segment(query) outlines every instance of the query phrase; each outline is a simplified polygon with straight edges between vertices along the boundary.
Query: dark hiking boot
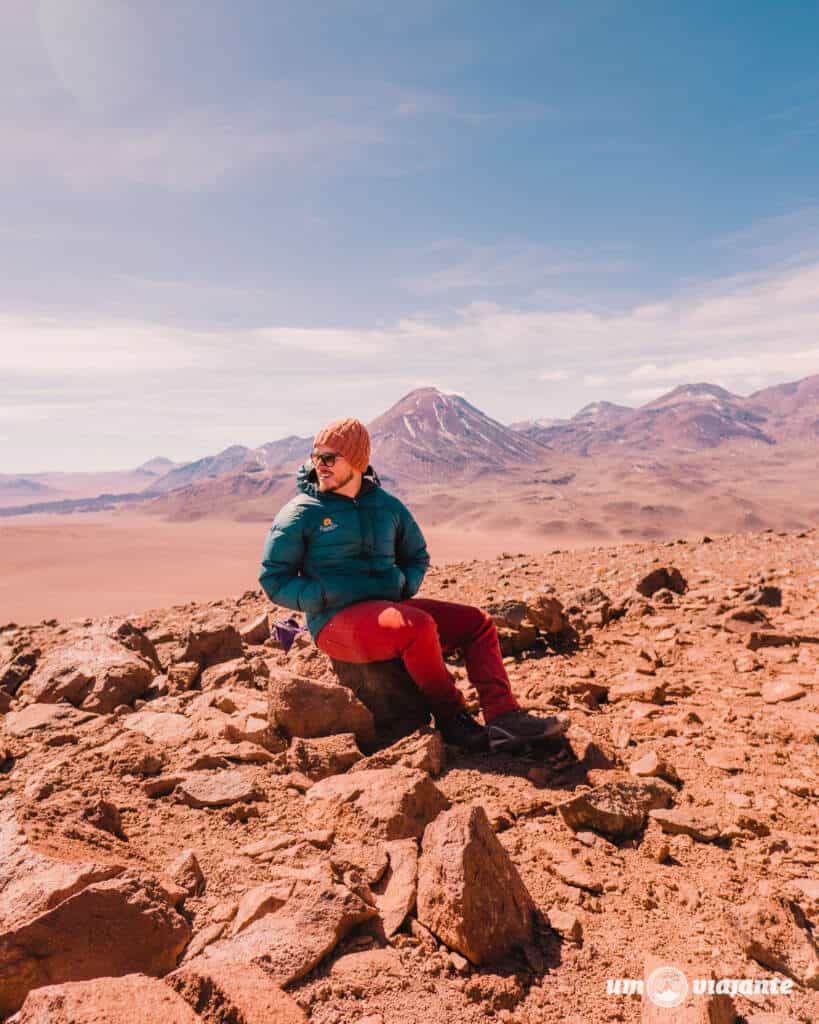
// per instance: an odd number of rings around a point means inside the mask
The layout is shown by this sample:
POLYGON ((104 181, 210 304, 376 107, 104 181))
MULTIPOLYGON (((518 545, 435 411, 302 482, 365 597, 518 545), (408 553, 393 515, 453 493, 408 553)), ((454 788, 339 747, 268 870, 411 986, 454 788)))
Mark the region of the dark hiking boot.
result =
POLYGON ((435 716, 435 723, 445 743, 454 746, 473 752, 488 750, 488 739, 487 730, 477 722, 475 718, 464 709, 449 715, 435 716))
POLYGON ((540 718, 520 710, 514 710, 500 714, 491 720, 487 726, 490 751, 518 750, 527 745, 557 738, 564 734, 570 724, 569 716, 563 715, 540 718))

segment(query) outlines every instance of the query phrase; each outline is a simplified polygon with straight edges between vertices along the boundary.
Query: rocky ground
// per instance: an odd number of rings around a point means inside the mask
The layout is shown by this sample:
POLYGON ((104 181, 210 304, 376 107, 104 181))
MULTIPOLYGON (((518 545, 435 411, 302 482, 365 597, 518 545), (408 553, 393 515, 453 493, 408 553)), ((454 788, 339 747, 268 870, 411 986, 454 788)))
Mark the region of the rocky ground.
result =
MULTIPOLYGON (((438 1019, 521 1022, 693 1021, 774 1023, 819 1021, 819 606, 819 535, 813 530, 605 548, 443 565, 429 571, 423 594, 487 607, 498 622, 510 678, 523 706, 543 713, 567 712, 572 723, 566 740, 522 755, 466 755, 443 747, 437 733, 425 727, 383 750, 380 720, 338 681, 329 662, 303 634, 286 654, 269 625, 291 613, 271 607, 261 593, 113 619, 0 626, 0 1015, 19 1022, 293 1022, 384 1024, 438 1019), (692 977, 775 980, 791 992, 700 996, 669 1012, 637 994, 607 993, 608 979, 640 979, 657 964, 678 965, 692 977)), ((473 702, 463 668, 453 655, 452 670, 473 702)))

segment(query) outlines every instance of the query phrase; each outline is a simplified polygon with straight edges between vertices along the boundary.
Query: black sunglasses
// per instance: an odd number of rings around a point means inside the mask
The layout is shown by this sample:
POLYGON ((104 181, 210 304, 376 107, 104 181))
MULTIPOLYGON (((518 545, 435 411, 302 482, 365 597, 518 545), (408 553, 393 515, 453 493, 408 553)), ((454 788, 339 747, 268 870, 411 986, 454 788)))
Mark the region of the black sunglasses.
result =
POLYGON ((325 453, 311 452, 310 457, 311 461, 315 467, 320 464, 329 467, 333 467, 337 458, 342 458, 341 453, 325 453))

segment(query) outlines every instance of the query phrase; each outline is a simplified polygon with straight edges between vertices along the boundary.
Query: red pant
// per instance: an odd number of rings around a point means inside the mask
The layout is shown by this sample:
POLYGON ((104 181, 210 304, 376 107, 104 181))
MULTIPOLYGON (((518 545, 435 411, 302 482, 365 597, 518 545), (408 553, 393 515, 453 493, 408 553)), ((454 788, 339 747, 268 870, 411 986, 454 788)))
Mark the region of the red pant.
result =
POLYGON ((320 630, 316 643, 325 654, 338 660, 361 663, 401 658, 410 676, 427 698, 434 713, 447 715, 460 710, 465 704, 443 659, 442 652, 458 648, 463 652, 468 678, 477 690, 485 721, 519 706, 513 695, 502 661, 495 625, 489 616, 476 607, 437 600, 414 598, 403 602, 376 600, 358 602, 341 610, 320 630))

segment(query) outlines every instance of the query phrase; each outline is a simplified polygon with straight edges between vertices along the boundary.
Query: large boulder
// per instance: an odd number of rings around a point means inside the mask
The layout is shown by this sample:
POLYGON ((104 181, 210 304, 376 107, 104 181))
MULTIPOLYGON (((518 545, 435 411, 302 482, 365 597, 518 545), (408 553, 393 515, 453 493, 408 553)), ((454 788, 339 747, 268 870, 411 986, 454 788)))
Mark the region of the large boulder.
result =
POLYGON ((462 954, 477 965, 501 959, 514 947, 532 941, 534 904, 512 861, 492 830, 483 807, 473 805, 460 805, 442 814, 425 830, 418 870, 417 919, 448 946, 462 954))
POLYGON ((128 704, 145 692, 156 674, 156 670, 149 660, 101 632, 84 635, 71 639, 51 650, 40 659, 33 673, 19 688, 17 696, 36 703, 57 703, 64 700, 78 707, 100 713, 108 713, 119 705, 128 704))
POLYGON ((340 683, 351 691, 372 714, 379 746, 384 746, 429 724, 431 717, 429 706, 424 696, 407 672, 400 659, 359 664, 330 659, 340 683))
POLYGON ((125 868, 122 864, 110 861, 95 862, 83 851, 66 847, 60 859, 30 842, 11 811, 0 814, 0 1017, 19 1008, 29 991, 45 985, 136 972, 159 976, 174 968, 178 957, 190 937, 189 925, 172 907, 167 891, 149 876, 125 868))
POLYGON ((14 1024, 159 1024, 201 1024, 201 1019, 187 1002, 161 981, 143 974, 130 974, 119 977, 99 977, 91 981, 73 982, 44 986, 29 993, 19 1013, 14 1017, 14 1024))
POLYGON ((359 838, 363 835, 388 840, 422 836, 426 826, 449 805, 445 796, 435 785, 427 773, 414 769, 394 767, 345 774, 324 779, 311 787, 305 797, 306 816, 315 828, 334 828, 338 834, 359 838))
POLYGON ((271 675, 269 686, 269 709, 271 726, 280 728, 288 737, 312 738, 352 732, 359 743, 371 744, 375 737, 373 715, 347 687, 312 680, 279 672, 271 675))

